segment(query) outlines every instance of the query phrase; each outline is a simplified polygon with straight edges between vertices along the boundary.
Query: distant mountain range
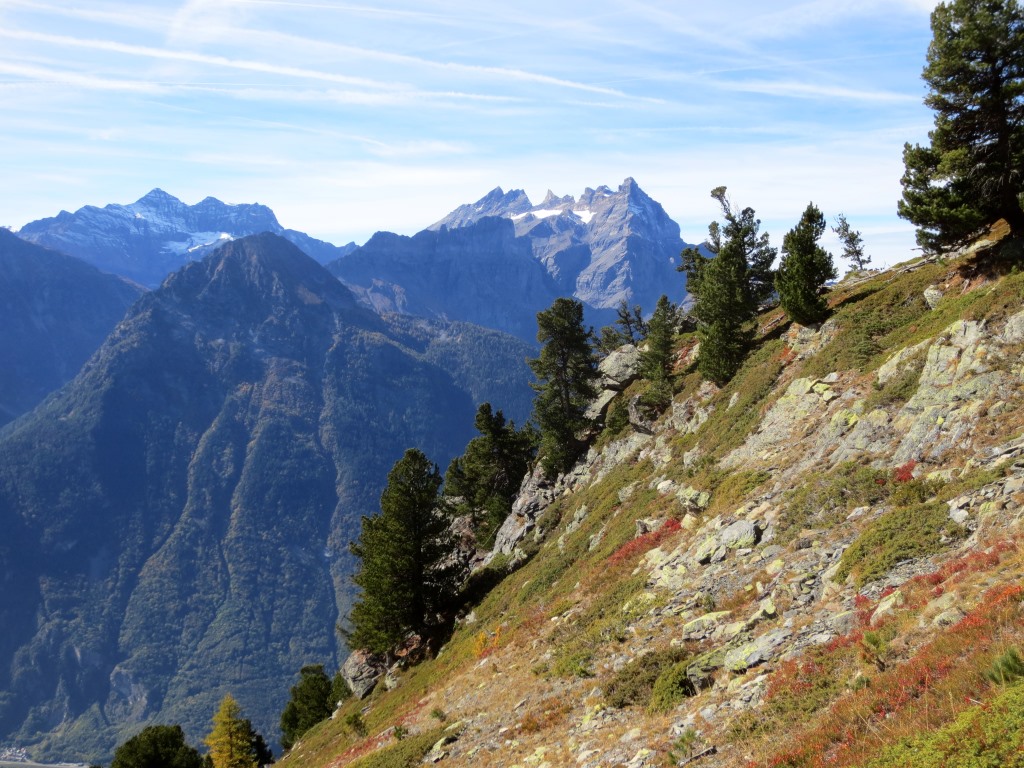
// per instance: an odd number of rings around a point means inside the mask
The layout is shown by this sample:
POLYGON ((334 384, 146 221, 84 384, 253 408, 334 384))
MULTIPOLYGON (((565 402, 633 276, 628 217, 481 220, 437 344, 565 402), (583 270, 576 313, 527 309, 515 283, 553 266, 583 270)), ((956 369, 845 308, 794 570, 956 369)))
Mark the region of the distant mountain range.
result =
POLYGON ((139 287, 121 278, 103 273, 79 260, 26 242, 5 229, 0 229, 0 390, 0 427, 36 406, 48 394, 72 378, 120 320, 129 306, 142 292, 139 287))
POLYGON ((17 234, 25 240, 75 256, 105 271, 128 278, 152 289, 182 265, 199 259, 230 239, 266 231, 281 235, 330 269, 365 305, 379 312, 393 312, 436 319, 465 321, 512 333, 532 343, 536 335, 536 313, 561 296, 574 296, 584 303, 588 322, 598 327, 614 320, 616 307, 622 299, 650 313, 662 293, 679 302, 685 298, 685 277, 675 270, 684 244, 677 223, 629 177, 617 188, 586 189, 579 198, 549 194, 536 206, 523 191, 496 188, 475 203, 463 205, 412 238, 380 231, 360 248, 353 243, 340 247, 282 227, 269 207, 256 204, 228 205, 210 197, 190 206, 157 188, 130 205, 88 206, 27 224, 17 234))
POLYGON ((357 535, 361 516, 375 513, 387 471, 407 447, 418 446, 443 467, 471 438, 476 405, 486 399, 521 421, 530 409, 528 346, 510 336, 468 325, 402 317, 382 318, 367 309, 330 273, 279 235, 261 234, 228 242, 202 261, 190 263, 138 300, 74 380, 0 434, 0 740, 31 747, 35 759, 107 760, 114 746, 147 722, 180 722, 197 742, 223 693, 232 692, 263 733, 273 741, 290 680, 304 662, 336 663, 343 654, 334 626, 350 605, 348 542, 357 535))
POLYGON ((536 312, 550 305, 557 296, 573 296, 583 301, 589 322, 597 326, 613 321, 620 300, 651 311, 662 293, 679 302, 685 297, 685 277, 676 271, 684 244, 677 223, 629 177, 614 191, 605 186, 586 190, 578 200, 549 193, 541 204, 533 205, 523 190, 504 192, 498 187, 475 203, 462 206, 412 238, 382 232, 328 266, 364 303, 379 310, 463 320, 495 328, 532 340, 536 332, 536 312))
POLYGON ((284 229, 269 207, 257 204, 228 205, 210 196, 192 206, 159 189, 155 189, 129 205, 109 204, 103 207, 85 206, 73 213, 62 211, 56 216, 29 223, 16 233, 23 239, 80 258, 104 271, 127 277, 147 287, 156 287, 169 274, 189 262, 199 260, 227 241, 247 235, 269 232, 280 235, 295 244, 308 255, 323 263, 336 259, 355 248, 355 243, 339 247, 294 230, 284 229))

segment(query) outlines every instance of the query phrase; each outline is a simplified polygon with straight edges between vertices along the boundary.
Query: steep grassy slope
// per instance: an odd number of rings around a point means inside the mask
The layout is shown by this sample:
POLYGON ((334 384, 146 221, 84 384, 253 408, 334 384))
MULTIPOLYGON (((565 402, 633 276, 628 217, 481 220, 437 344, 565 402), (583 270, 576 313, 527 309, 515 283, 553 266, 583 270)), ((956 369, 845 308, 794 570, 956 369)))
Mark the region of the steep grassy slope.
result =
POLYGON ((684 763, 709 766, 1011 765, 1021 763, 1014 706, 1020 687, 1012 675, 986 677, 1012 649, 1024 649, 1024 549, 1024 273, 983 249, 946 261, 918 262, 884 273, 844 281, 832 293, 833 316, 820 329, 789 326, 777 310, 762 317, 757 345, 737 377, 722 390, 701 381, 692 368, 693 339, 681 339, 675 400, 649 435, 626 423, 616 434, 602 435, 588 457, 556 485, 553 503, 508 524, 515 547, 493 560, 486 578, 504 577, 461 622, 438 658, 393 673, 367 700, 350 702, 307 735, 282 762, 282 766, 400 766, 416 764, 424 753, 441 764, 475 766, 652 766, 684 763), (508 574, 508 561, 525 558, 525 564, 508 574), (976 753, 989 762, 967 762, 976 753))

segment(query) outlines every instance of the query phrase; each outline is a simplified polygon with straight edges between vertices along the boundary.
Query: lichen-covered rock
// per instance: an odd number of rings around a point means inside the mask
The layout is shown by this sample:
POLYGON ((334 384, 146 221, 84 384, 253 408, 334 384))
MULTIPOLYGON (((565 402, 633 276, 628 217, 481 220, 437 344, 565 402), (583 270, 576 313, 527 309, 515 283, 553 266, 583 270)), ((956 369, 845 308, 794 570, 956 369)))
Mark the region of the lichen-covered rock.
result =
POLYGON ((774 657, 779 649, 792 636, 792 630, 781 628, 766 633, 751 641, 730 649, 725 654, 723 665, 726 669, 735 672, 740 672, 762 663, 774 657))
POLYGON ((640 353, 635 345, 627 344, 615 350, 602 360, 598 368, 601 378, 601 387, 608 390, 621 391, 628 387, 639 376, 640 358, 640 353))

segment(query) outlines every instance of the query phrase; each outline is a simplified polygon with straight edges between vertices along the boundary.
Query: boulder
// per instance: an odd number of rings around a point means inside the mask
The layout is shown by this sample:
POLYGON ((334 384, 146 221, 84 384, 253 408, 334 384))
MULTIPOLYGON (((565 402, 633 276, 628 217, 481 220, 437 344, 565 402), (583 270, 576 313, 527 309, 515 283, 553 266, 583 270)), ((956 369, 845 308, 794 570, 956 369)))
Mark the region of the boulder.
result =
POLYGON ((365 698, 374 688, 379 680, 385 673, 387 668, 382 657, 363 650, 356 650, 351 653, 341 668, 341 674, 349 688, 357 699, 365 698))
POLYGON ((724 666, 731 671, 740 672, 762 663, 774 657, 779 648, 790 638, 791 631, 787 629, 776 629, 768 632, 749 642, 730 649, 725 653, 724 666))
POLYGON ((599 365, 599 371, 602 377, 600 385, 603 389, 621 391, 627 388, 639 376, 640 360, 640 353, 636 346, 627 344, 610 353, 599 365))

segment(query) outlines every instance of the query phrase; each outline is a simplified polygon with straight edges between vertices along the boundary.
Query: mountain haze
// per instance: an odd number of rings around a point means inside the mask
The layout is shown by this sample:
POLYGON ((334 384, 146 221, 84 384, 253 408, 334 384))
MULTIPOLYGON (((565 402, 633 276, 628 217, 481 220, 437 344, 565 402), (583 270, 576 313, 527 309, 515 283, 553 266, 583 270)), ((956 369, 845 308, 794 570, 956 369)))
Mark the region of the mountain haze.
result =
POLYGON ((304 662, 336 662, 341 651, 334 627, 350 603, 348 540, 354 538, 361 516, 374 513, 386 472, 407 447, 419 447, 443 466, 471 437, 476 403, 486 398, 520 418, 529 406, 525 345, 493 331, 403 318, 394 323, 367 310, 327 271, 280 236, 265 234, 238 239, 170 276, 159 289, 141 297, 81 372, 65 389, 0 435, 0 626, 0 738, 30 747, 38 759, 107 760, 113 747, 146 722, 181 722, 194 742, 203 734, 219 699, 230 690, 268 739, 275 739, 289 679, 304 662))
POLYGON ((105 271, 124 276, 151 288, 159 285, 166 276, 190 261, 199 260, 230 239, 263 232, 278 234, 295 244, 308 255, 324 264, 355 248, 355 243, 340 247, 282 227, 271 209, 261 204, 226 204, 210 196, 191 206, 160 189, 154 189, 135 202, 127 205, 109 204, 103 207, 85 206, 73 213, 62 211, 56 216, 28 223, 17 233, 21 238, 77 257, 105 271))
POLYGON ((84 262, 26 242, 4 229, 0 229, 0 383, 0 427, 35 406, 48 394, 72 378, 123 316, 127 308, 142 292, 140 288, 119 277, 102 273, 84 262))

